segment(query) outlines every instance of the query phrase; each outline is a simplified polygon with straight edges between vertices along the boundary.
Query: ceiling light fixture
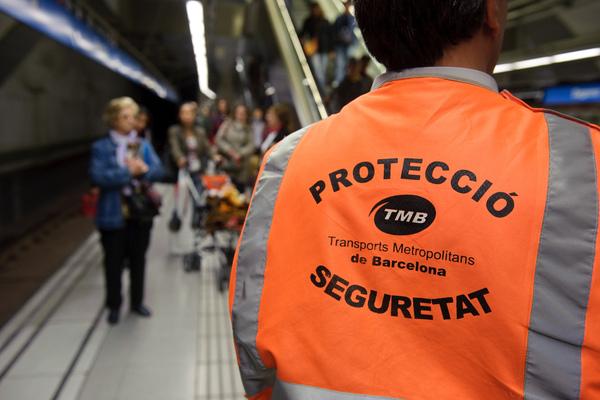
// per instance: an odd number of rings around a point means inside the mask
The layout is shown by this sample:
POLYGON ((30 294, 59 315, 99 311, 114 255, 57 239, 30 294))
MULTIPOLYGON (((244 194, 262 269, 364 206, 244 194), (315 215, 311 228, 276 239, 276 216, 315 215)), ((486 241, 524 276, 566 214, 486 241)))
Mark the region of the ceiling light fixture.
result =
POLYGON ((203 6, 201 2, 194 0, 189 0, 186 4, 186 8, 189 24, 196 64, 200 91, 206 96, 211 99, 216 99, 216 94, 208 87, 208 67, 206 45, 205 35, 204 14, 203 6))
POLYGON ((494 73, 497 74, 513 71, 533 68, 561 63, 598 57, 600 57, 600 47, 562 53, 549 56, 523 60, 509 63, 500 64, 496 66, 494 73))

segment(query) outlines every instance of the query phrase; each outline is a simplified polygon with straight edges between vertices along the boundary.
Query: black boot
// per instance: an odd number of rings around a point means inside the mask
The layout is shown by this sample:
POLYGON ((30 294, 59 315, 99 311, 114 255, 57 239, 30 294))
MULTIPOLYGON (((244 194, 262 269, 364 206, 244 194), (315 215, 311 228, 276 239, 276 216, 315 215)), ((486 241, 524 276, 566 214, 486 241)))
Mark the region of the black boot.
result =
POLYGON ((108 313, 107 320, 110 325, 115 325, 118 323, 119 319, 119 310, 113 309, 109 309, 108 313))
POLYGON ((150 309, 143 305, 139 305, 131 308, 131 311, 136 314, 143 317, 150 317, 152 314, 150 309))

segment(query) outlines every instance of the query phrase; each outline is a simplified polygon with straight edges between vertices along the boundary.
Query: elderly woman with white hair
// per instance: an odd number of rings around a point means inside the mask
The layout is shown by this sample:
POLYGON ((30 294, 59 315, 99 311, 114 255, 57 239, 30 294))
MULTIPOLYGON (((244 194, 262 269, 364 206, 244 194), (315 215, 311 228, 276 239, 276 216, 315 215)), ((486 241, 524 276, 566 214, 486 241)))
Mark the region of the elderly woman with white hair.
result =
POLYGON ((115 325, 118 321, 122 301, 121 286, 122 273, 126 260, 130 275, 130 308, 133 313, 147 318, 152 314, 144 304, 145 255, 149 245, 153 217, 158 213, 159 202, 151 187, 151 183, 160 179, 163 174, 162 166, 151 144, 143 138, 139 138, 134 130, 135 118, 139 108, 135 101, 128 97, 112 99, 105 108, 104 120, 109 129, 108 134, 93 144, 90 165, 90 176, 93 184, 100 188, 100 195, 97 209, 96 224, 101 236, 101 242, 104 253, 104 264, 106 284, 106 306, 108 310, 108 322, 115 325))

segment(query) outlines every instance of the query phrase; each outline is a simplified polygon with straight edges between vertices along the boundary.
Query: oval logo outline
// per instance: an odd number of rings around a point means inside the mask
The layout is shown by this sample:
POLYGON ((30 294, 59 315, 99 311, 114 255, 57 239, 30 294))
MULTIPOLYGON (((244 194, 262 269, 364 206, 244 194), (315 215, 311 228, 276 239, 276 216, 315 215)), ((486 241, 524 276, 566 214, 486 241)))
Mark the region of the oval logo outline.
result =
POLYGON ((420 196, 414 195, 396 195, 384 199, 378 202, 370 211, 369 217, 375 212, 373 219, 375 226, 384 233, 399 236, 412 235, 420 232, 428 228, 434 221, 436 217, 436 210, 434 205, 428 200, 420 196))

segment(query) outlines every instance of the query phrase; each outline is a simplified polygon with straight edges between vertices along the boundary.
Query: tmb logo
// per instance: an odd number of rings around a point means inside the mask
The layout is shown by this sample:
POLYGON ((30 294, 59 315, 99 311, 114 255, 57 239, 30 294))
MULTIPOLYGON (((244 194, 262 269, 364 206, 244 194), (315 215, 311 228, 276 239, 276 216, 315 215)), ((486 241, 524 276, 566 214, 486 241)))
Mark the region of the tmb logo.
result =
POLYGON ((422 197, 414 195, 399 195, 384 199, 377 203, 368 215, 372 215, 375 211, 374 222, 378 229, 385 233, 393 235, 411 235, 422 231, 428 227, 434 222, 436 215, 436 211, 434 205, 429 201, 422 197))

